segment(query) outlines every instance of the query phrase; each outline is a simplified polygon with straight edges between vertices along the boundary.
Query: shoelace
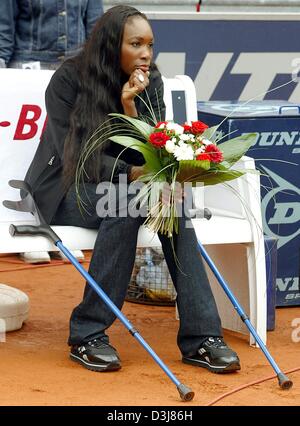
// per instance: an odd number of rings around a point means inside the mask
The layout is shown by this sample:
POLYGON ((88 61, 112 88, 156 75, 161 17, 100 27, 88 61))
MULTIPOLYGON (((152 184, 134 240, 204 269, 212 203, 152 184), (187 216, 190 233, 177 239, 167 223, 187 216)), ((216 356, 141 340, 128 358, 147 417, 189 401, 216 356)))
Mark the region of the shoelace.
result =
POLYGON ((93 340, 88 342, 88 345, 96 348, 111 346, 112 347, 111 345, 110 345, 106 342, 100 339, 95 339, 93 340))
POLYGON ((224 347, 226 346, 222 338, 216 337, 210 337, 204 342, 209 344, 209 346, 213 346, 217 348, 224 347))
POLYGON ((93 347, 97 348, 105 346, 107 346, 107 343, 106 343, 100 339, 95 339, 93 340, 88 342, 88 345, 93 347))

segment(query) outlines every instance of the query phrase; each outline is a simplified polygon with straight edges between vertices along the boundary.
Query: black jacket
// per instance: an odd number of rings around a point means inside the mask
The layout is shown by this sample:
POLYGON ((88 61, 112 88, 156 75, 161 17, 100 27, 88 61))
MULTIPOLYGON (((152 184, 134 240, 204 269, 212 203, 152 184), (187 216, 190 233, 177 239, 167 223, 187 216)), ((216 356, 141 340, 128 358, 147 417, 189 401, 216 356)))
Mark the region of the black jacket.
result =
MULTIPOLYGON (((34 198, 46 222, 50 223, 60 203, 65 196, 66 190, 63 184, 63 162, 64 142, 69 129, 70 117, 78 92, 78 73, 74 61, 68 60, 54 73, 46 90, 45 98, 48 121, 35 155, 25 177, 25 181, 31 186, 34 198)), ((151 102, 157 117, 164 119, 165 109, 163 101, 163 83, 159 72, 155 69, 150 75, 150 83, 147 89, 151 102)), ((111 144, 110 150, 103 154, 101 176, 101 181, 109 181, 115 162, 115 158, 121 151, 117 144, 111 144)), ((132 150, 127 150, 125 155, 118 160, 114 174, 114 178, 121 173, 127 173, 129 165, 142 165, 141 158, 132 150)), ((147 108, 141 100, 137 98, 136 105, 139 115, 149 115, 147 108)), ((143 96, 148 103, 144 92, 143 96)))

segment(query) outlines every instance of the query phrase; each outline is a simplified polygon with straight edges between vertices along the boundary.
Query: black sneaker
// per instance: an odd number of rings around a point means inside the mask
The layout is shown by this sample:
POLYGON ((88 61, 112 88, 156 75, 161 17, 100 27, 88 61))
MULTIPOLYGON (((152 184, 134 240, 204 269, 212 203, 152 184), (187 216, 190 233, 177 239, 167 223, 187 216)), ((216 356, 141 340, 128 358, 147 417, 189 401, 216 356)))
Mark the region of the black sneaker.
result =
POLYGON ((81 364, 86 368, 93 371, 113 371, 117 370, 121 368, 121 364, 120 359, 117 352, 110 344, 106 343, 100 339, 95 339, 81 345, 75 345, 71 347, 70 359, 81 364))
POLYGON ((226 373, 235 371, 240 370, 240 362, 238 357, 236 353, 228 347, 222 338, 216 337, 208 337, 203 343, 195 355, 191 356, 183 356, 182 361, 187 364, 190 364, 206 368, 212 372, 217 373, 226 373))

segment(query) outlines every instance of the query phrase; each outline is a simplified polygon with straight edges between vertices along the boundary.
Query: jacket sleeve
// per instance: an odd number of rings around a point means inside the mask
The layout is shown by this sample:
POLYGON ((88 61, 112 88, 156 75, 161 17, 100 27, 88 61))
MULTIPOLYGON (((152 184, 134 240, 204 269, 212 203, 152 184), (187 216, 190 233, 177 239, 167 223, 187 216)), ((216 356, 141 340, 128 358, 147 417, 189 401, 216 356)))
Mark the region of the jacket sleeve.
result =
POLYGON ((85 19, 86 37, 87 38, 88 38, 97 19, 102 16, 103 12, 103 1, 101 0, 88 0, 85 19))
POLYGON ((124 174, 128 177, 132 166, 128 164, 124 161, 119 159, 118 160, 114 157, 107 154, 102 154, 101 159, 101 173, 100 171, 102 181, 108 182, 112 181, 114 183, 118 183, 119 177, 119 175, 124 174))
POLYGON ((15 25, 18 12, 17 0, 1 0, 0 5, 0 51, 1 67, 6 67, 12 56, 14 52, 15 38, 15 25))
POLYGON ((76 99, 77 89, 74 77, 72 79, 72 74, 66 65, 62 65, 53 75, 46 90, 45 99, 47 114, 47 124, 44 135, 45 139, 54 145, 61 160, 63 160, 64 142, 68 132, 70 121, 70 116, 76 99))
MULTIPOLYGON (((46 106, 48 119, 44 135, 45 139, 53 143, 62 162, 63 162, 64 144, 69 129, 70 121, 70 117, 76 100, 78 87, 74 75, 74 68, 67 65, 62 65, 54 74, 51 79, 46 91, 46 106)), ((128 173, 131 167, 125 162, 119 159, 117 160, 113 157, 107 154, 102 154, 102 163, 101 176, 102 180, 111 180, 111 175, 114 170, 114 181, 120 173, 128 173)))

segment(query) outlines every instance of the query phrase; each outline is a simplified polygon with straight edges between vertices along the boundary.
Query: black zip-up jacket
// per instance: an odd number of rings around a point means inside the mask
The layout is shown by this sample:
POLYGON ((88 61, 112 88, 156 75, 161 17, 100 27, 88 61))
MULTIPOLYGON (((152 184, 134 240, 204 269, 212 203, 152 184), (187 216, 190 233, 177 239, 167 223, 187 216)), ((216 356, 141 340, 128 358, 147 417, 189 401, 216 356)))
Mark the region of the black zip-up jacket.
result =
MULTIPOLYGON (((32 162, 25 177, 25 181, 31 186, 34 198, 46 222, 50 223, 66 193, 63 183, 63 161, 64 143, 69 129, 70 117, 78 92, 78 73, 74 61, 68 60, 54 73, 46 90, 45 100, 48 119, 46 127, 32 162)), ((116 163, 116 159, 122 148, 112 142, 101 159, 101 181, 110 181, 113 168, 116 164, 113 181, 117 181, 118 174, 128 172, 130 165, 140 165, 144 163, 139 153, 128 148, 116 163)), ((149 77, 150 82, 147 90, 153 108, 157 118, 164 120, 165 106, 163 100, 163 81, 158 70, 154 68, 149 77)), ((150 116, 147 108, 141 100, 136 98, 137 111, 140 116, 150 116)), ((143 91, 142 96, 145 100, 149 104, 145 93, 143 91)))

